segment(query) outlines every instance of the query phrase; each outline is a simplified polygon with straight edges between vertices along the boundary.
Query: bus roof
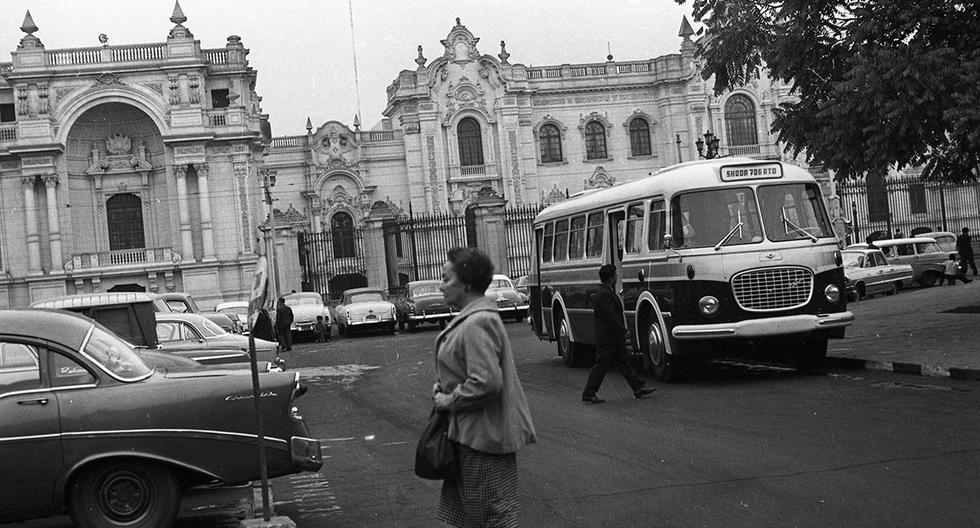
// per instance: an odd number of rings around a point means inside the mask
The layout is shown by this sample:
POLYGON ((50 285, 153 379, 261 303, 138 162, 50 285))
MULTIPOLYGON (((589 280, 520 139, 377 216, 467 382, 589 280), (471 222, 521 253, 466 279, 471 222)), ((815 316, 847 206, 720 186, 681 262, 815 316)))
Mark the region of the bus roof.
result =
POLYGON ((722 186, 721 167, 774 165, 779 165, 782 169, 782 176, 777 179, 772 177, 747 179, 740 178, 736 181, 728 181, 730 185, 788 182, 814 182, 813 176, 803 168, 785 162, 770 160, 759 160, 748 158, 717 158, 719 159, 691 161, 667 167, 636 181, 615 185, 609 188, 577 194, 568 199, 548 207, 541 211, 535 219, 536 223, 591 209, 598 209, 661 193, 669 197, 681 191, 722 186))

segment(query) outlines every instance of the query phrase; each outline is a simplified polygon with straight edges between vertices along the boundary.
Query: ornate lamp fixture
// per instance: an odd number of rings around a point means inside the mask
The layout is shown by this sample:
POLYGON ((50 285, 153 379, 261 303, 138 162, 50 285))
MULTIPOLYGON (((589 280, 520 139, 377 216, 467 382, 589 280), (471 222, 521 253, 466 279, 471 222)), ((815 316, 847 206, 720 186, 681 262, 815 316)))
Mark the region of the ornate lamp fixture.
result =
POLYGON ((712 159, 718 156, 719 138, 714 135, 711 131, 707 131, 703 136, 703 139, 699 138, 695 142, 699 156, 705 159, 712 159), (707 144, 707 153, 704 149, 707 144))

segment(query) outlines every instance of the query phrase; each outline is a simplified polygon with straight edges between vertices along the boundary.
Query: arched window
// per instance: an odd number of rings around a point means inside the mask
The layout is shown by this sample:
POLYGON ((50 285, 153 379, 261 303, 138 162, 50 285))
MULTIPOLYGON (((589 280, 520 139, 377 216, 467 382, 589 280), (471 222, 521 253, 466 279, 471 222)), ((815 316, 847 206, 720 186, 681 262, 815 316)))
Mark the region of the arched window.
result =
POLYGON ((729 146, 737 146, 758 145, 758 140, 756 123, 755 106, 746 95, 736 94, 729 98, 725 105, 725 119, 729 146))
POLYGON ((586 159, 590 160, 597 159, 607 159, 607 153, 605 135, 605 128, 600 122, 592 121, 585 126, 586 152, 586 159))
POLYGON ((126 193, 112 196, 107 200, 106 207, 110 250, 117 250, 145 248, 145 242, 141 199, 134 194, 126 193))
POLYGON ((350 214, 343 212, 337 212, 331 218, 331 230, 334 258, 356 257, 356 249, 353 219, 350 214))
POLYGON ((541 155, 541 163, 562 162, 561 134, 557 126, 550 124, 546 124, 541 127, 538 135, 541 155))
POLYGON ((649 125, 645 119, 637 117, 633 119, 629 125, 631 152, 633 156, 647 156, 651 155, 651 142, 649 125))
POLYGON ((461 120, 457 127, 457 137, 459 145, 460 163, 461 166, 478 166, 484 164, 482 145, 482 136, 479 123, 473 117, 466 117, 461 120))

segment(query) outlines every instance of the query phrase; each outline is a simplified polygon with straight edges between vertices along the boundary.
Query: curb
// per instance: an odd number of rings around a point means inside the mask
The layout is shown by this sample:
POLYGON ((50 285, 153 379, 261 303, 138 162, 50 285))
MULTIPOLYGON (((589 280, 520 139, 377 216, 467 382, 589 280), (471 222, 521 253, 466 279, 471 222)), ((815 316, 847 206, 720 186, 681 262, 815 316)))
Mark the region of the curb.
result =
POLYGON ((932 366, 901 362, 886 362, 844 357, 835 357, 827 356, 826 361, 827 365, 843 369, 870 370, 884 371, 930 377, 942 377, 959 380, 980 381, 980 369, 969 368, 943 367, 932 366))

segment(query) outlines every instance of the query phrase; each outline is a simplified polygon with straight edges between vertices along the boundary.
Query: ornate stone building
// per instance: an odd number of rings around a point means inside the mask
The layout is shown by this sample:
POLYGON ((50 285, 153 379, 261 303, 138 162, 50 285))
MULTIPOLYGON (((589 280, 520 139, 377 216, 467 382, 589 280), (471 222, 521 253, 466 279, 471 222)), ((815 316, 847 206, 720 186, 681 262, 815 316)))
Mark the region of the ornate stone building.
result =
POLYGON ((264 221, 261 187, 254 176, 272 138, 255 89, 257 73, 248 66, 247 51, 238 36, 229 36, 224 47, 204 50, 185 25, 186 19, 178 3, 170 20, 175 24, 163 43, 113 46, 103 33, 100 47, 48 50, 36 34, 39 30, 28 11, 21 28, 25 34, 8 63, 0 63, 0 211, 0 307, 18 307, 53 295, 105 291, 186 291, 195 295, 206 308, 223 299, 247 298, 257 254, 257 225, 264 221))
POLYGON ((364 225, 370 211, 383 204, 394 215, 413 213, 464 215, 482 191, 504 198, 509 206, 546 205, 583 190, 641 178, 662 167, 698 158, 697 140, 710 130, 719 138, 720 153, 781 160, 783 153, 775 135, 769 133, 772 109, 789 96, 789 86, 764 78, 717 98, 710 93, 710 82, 700 79, 692 28, 684 18, 679 26, 679 53, 643 60, 616 61, 610 54, 605 62, 533 66, 513 62, 504 42, 494 46, 495 56, 481 51, 479 39, 457 19, 430 62, 420 44, 413 69, 402 70, 387 89, 388 103, 380 123, 363 131, 357 116, 351 126, 332 120, 317 128, 307 122, 308 135, 275 138, 266 164, 277 171, 276 196, 300 215, 294 228, 320 232, 339 231, 349 224, 364 225))

